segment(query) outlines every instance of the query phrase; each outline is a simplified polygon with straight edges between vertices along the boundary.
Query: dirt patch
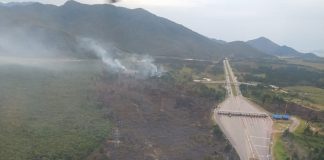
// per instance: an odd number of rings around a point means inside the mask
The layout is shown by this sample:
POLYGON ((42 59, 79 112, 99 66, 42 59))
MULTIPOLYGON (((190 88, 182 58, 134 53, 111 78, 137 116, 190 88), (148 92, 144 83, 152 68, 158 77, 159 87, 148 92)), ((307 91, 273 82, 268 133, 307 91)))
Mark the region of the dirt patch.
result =
POLYGON ((196 96, 184 89, 181 90, 174 86, 158 79, 138 80, 118 75, 120 76, 104 76, 104 82, 97 85, 98 89, 101 94, 100 101, 102 107, 106 108, 106 112, 105 117, 115 123, 115 130, 112 134, 102 146, 87 159, 96 160, 102 159, 125 160, 171 160, 224 159, 239 159, 235 152, 228 143, 224 137, 215 136, 213 133, 213 124, 211 118, 211 113, 213 106, 216 102, 208 99, 196 96))

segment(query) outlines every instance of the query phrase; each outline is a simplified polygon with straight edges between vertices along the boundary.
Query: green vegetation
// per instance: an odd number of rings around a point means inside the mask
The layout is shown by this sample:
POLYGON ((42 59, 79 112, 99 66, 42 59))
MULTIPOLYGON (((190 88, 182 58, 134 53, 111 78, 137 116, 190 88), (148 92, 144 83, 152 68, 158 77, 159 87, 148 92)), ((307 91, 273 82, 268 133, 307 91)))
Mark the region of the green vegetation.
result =
POLYGON ((303 104, 304 105, 312 106, 312 108, 316 108, 322 110, 324 110, 324 89, 314 87, 310 86, 295 86, 293 87, 286 87, 285 90, 287 90, 291 95, 295 95, 296 98, 293 99, 294 102, 303 104))
POLYGON ((256 86, 249 86, 241 85, 240 87, 243 94, 244 95, 256 101, 261 104, 266 105, 274 104, 281 105, 285 105, 288 103, 294 103, 310 109, 320 111, 320 110, 324 110, 324 89, 319 88, 310 86, 305 86, 287 87, 283 89, 285 90, 279 89, 274 89, 268 86, 264 86, 260 85, 256 86))
POLYGON ((284 97, 285 93, 279 92, 275 92, 270 88, 272 87, 267 87, 260 85, 254 86, 250 86, 242 85, 241 84, 240 89, 243 95, 247 97, 252 99, 258 103, 264 105, 275 103, 282 105, 283 105, 286 103, 284 99, 284 97))
POLYGON ((324 70, 324 65, 323 61, 319 62, 314 62, 307 60, 298 59, 288 58, 290 59, 286 58, 288 59, 283 59, 286 60, 288 63, 293 64, 307 66, 315 68, 320 70, 324 70))
POLYGON ((195 74, 193 70, 187 67, 184 67, 178 70, 175 70, 163 76, 162 79, 166 79, 170 81, 171 84, 175 84, 177 87, 182 88, 186 90, 190 90, 190 92, 197 95, 198 96, 211 99, 212 100, 221 101, 225 98, 226 90, 223 88, 215 87, 211 87, 204 84, 198 83, 193 82, 193 75, 195 74))
POLYGON ((286 87, 299 85, 306 86, 312 86, 322 88, 324 88, 324 71, 309 67, 296 65, 292 64, 288 64, 284 61, 271 61, 267 62, 257 61, 248 61, 246 62, 241 61, 232 63, 237 70, 240 74, 239 79, 241 81, 249 81, 260 82, 264 84, 270 85, 274 85, 282 87, 286 87))
POLYGON ((224 136, 223 133, 218 125, 215 124, 213 127, 213 134, 217 137, 223 137, 224 136))
POLYGON ((302 68, 295 66, 288 66, 284 67, 275 68, 269 67, 261 67, 251 72, 254 73, 261 74, 265 74, 265 78, 259 77, 260 76, 255 76, 252 74, 245 74, 244 77, 247 81, 256 81, 261 82, 267 84, 271 84, 281 86, 302 85, 314 85, 318 87, 324 88, 324 72, 310 70, 303 68, 302 68))
POLYGON ((224 88, 224 84, 213 84, 205 83, 204 85, 208 87, 209 88, 211 88, 217 90, 226 92, 226 90, 224 88))
POLYGON ((169 71, 176 70, 178 71, 184 68, 188 68, 190 69, 192 74, 192 78, 196 80, 200 80, 204 78, 208 78, 213 80, 216 81, 224 81, 225 77, 224 76, 224 70, 222 61, 218 62, 195 61, 190 61, 175 59, 169 59, 165 58, 163 59, 157 59, 156 61, 157 63, 162 65, 169 71))
MULTIPOLYGON (((249 86, 241 85, 240 87, 242 94, 256 102, 272 113, 287 113, 299 116, 307 120, 307 124, 304 120, 294 133, 289 133, 287 129, 284 133, 278 133, 275 137, 275 142, 273 148, 273 155, 276 160, 286 160, 290 159, 297 160, 302 159, 319 160, 324 158, 324 137, 320 131, 323 130, 323 119, 319 110, 323 110, 323 79, 323 72, 312 68, 303 66, 291 65, 279 61, 277 62, 266 63, 262 64, 258 62, 252 62, 244 64, 236 63, 236 66, 241 74, 239 78, 243 81, 252 81, 261 82, 262 85, 254 86, 249 86), (270 87, 269 85, 275 85, 286 88, 280 88, 278 89, 270 87)), ((279 125, 275 123, 275 127, 284 130, 286 124, 279 125)))
POLYGON ((274 113, 286 113, 297 116, 308 121, 302 121, 296 131, 292 133, 285 129, 288 125, 284 123, 277 124, 275 121, 275 127, 276 131, 280 130, 285 132, 275 135, 275 142, 273 148, 273 155, 276 160, 286 160, 290 159, 297 160, 301 159, 318 160, 324 159, 324 137, 322 133, 324 124, 322 113, 323 109, 323 93, 324 84, 323 82, 324 72, 315 68, 299 65, 288 64, 283 61, 275 61, 262 63, 258 61, 245 62, 247 63, 239 62, 234 63, 240 74, 239 79, 242 81, 250 81, 261 82, 261 84, 256 86, 251 86, 241 85, 240 87, 242 94, 259 104, 268 111, 274 113), (280 87, 278 88, 270 87, 269 85, 275 85, 280 87))
POLYGON ((306 121, 301 120, 301 122, 297 129, 293 133, 289 133, 287 129, 282 135, 277 138, 275 143, 274 146, 274 155, 276 159, 276 160, 297 159, 295 160, 303 159, 318 160, 322 160, 324 157, 324 136, 319 134, 315 132, 310 129, 310 123, 304 122, 306 121))
POLYGON ((92 62, 76 62, 66 63, 58 62, 51 64, 44 64, 41 66, 35 66, 1 65, 0 72, 0 86, 1 90, 0 97, 0 151, 1 159, 10 160, 27 160, 82 159, 98 147, 109 134, 111 125, 108 120, 104 117, 102 109, 96 100, 96 82, 100 73, 100 66, 92 62))
POLYGON ((223 81, 225 80, 224 65, 223 65, 222 61, 219 62, 214 64, 210 67, 207 69, 206 70, 208 74, 210 77, 211 78, 214 80, 218 80, 223 81))
POLYGON ((244 95, 254 100, 263 105, 271 105, 275 104, 279 106, 284 106, 288 103, 292 103, 315 110, 323 110, 324 96, 323 92, 324 84, 324 72, 320 70, 305 66, 291 64, 287 64, 286 61, 280 60, 265 61, 263 62, 259 60, 250 60, 248 61, 234 61, 233 63, 238 72, 238 76, 240 81, 248 82, 251 81, 256 82, 260 82, 261 85, 255 87, 253 86, 241 86, 241 90, 244 95), (268 86, 270 85, 274 85, 284 88, 275 89, 268 86))
POLYGON ((300 125, 299 126, 296 130, 295 132, 290 135, 292 139, 300 145, 312 155, 310 156, 316 156, 319 152, 323 152, 321 154, 322 158, 324 158, 324 136, 319 134, 315 131, 314 131, 310 128, 311 124, 310 122, 301 121, 300 125))
POLYGON ((285 148, 284 142, 282 141, 281 136, 279 138, 277 135, 274 141, 275 141, 273 148, 273 152, 275 160, 285 160, 289 159, 289 157, 286 149, 285 148))
POLYGON ((313 122, 312 124, 312 128, 313 127, 317 130, 318 134, 324 135, 324 123, 317 122, 313 122))

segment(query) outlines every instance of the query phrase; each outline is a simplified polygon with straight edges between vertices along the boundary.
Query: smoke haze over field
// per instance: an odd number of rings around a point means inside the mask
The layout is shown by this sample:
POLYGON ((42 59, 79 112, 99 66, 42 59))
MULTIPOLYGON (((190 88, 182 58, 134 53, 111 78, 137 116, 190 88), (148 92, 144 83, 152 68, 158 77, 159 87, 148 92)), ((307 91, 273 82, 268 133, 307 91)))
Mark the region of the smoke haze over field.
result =
POLYGON ((79 60, 86 59, 92 55, 95 55, 104 62, 108 71, 117 73, 117 72, 134 75, 143 78, 153 76, 158 76, 162 74, 163 68, 155 65, 153 58, 147 55, 139 55, 126 53, 111 45, 103 45, 93 39, 87 38, 76 38, 65 33, 49 30, 45 28, 31 26, 27 27, 12 27, 2 26, 0 29, 0 56, 2 64, 14 64, 28 66, 46 66, 46 64, 61 62, 75 62, 79 60))
POLYGON ((42 55, 49 55, 53 56, 52 50, 54 49, 42 43, 40 39, 39 40, 37 36, 32 37, 30 32, 19 28, 10 28, 12 29, 6 28, 8 29, 1 29, 0 32, 1 36, 0 37, 0 55, 26 57, 38 57, 42 55))
POLYGON ((79 58, 88 58, 92 55, 88 55, 79 48, 78 47, 75 37, 66 32, 48 27, 44 25, 36 25, 32 23, 26 22, 28 24, 20 25, 14 25, 11 23, 15 23, 17 17, 7 20, 1 19, 2 24, 0 26, 0 56, 10 57, 29 58, 79 58))
MULTIPOLYGON (((67 51, 65 48, 57 48, 57 44, 45 33, 41 32, 32 32, 27 29, 23 29, 18 27, 13 28, 5 28, 0 29, 0 51, 1 63, 6 64, 14 64, 28 66, 46 66, 46 64, 61 62, 74 62, 78 61, 78 57, 64 57, 67 51)), ((163 71, 163 67, 158 67, 154 64, 154 60, 150 56, 144 55, 145 56, 126 53, 112 46, 106 45, 102 45, 93 39, 87 38, 79 38, 76 47, 73 43, 68 47, 77 48, 75 55, 80 55, 84 52, 89 52, 96 55, 106 66, 107 70, 116 73, 118 72, 128 74, 135 75, 143 78, 153 76, 160 76, 163 71)))
POLYGON ((83 48, 92 52, 96 54, 99 59, 100 57, 103 63, 107 66, 107 70, 116 73, 118 72, 128 74, 135 75, 135 76, 143 78, 153 76, 160 76, 164 71, 162 67, 159 67, 154 64, 154 62, 153 58, 147 55, 142 56, 142 55, 131 54, 123 52, 116 48, 112 46, 106 45, 104 48, 103 45, 96 41, 92 39, 88 38, 81 38, 80 40, 80 44, 83 48))

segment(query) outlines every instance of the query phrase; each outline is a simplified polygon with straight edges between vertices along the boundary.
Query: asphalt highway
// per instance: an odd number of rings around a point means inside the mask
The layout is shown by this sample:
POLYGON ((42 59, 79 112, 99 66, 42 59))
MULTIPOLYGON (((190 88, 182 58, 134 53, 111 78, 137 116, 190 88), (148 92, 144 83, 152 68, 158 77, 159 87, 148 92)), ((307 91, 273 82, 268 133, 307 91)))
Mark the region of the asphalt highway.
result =
POLYGON ((239 155, 241 160, 271 160, 271 142, 272 126, 273 122, 269 116, 265 117, 250 116, 245 113, 258 114, 267 114, 257 106, 242 96, 239 90, 239 85, 236 78, 233 73, 232 69, 227 59, 225 59, 224 63, 226 82, 226 86, 228 93, 227 99, 217 107, 214 111, 214 117, 220 127, 239 155), (218 114, 223 111, 237 113, 242 113, 241 117, 233 114, 225 115, 218 114))

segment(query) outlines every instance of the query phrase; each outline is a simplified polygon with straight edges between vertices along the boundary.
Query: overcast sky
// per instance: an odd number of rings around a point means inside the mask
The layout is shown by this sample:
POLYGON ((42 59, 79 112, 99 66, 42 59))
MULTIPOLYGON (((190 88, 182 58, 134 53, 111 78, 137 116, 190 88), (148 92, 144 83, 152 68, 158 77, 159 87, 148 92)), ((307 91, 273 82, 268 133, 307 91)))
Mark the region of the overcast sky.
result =
MULTIPOLYGON (((324 0, 123 0, 116 5, 132 8, 143 8, 148 10, 159 16, 167 18, 183 25, 199 33, 209 37, 228 41, 253 39, 262 36, 264 36, 282 45, 284 44, 301 51, 311 51, 320 49, 324 49, 324 0)), ((59 5, 63 4, 67 0, 34 0, 44 3, 49 3, 59 5)), ((78 0, 79 2, 92 4, 97 3, 104 3, 106 0, 78 0)), ((24 1, 29 0, 1 0, 1 2, 24 1)))

